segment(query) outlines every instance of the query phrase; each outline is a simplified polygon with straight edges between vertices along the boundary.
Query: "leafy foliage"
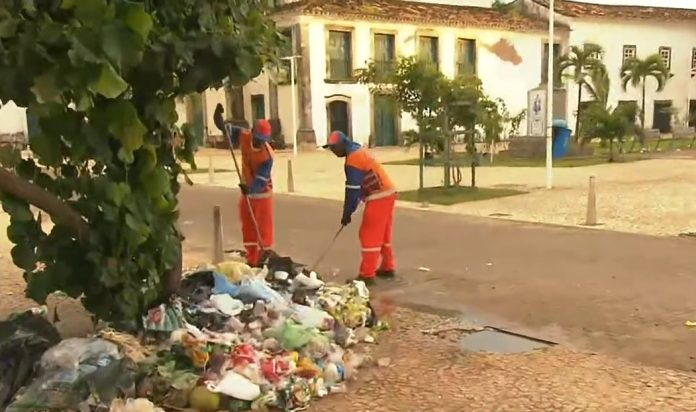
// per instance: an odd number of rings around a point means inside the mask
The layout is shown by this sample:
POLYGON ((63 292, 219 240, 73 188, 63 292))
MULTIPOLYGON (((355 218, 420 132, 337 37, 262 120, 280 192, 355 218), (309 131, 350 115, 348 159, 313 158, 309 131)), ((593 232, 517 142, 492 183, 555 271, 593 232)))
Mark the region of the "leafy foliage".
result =
POLYGON ((42 303, 49 293, 60 290, 83 299, 87 309, 103 319, 133 319, 164 293, 163 274, 180 264, 180 243, 182 236, 177 223, 180 161, 193 164, 196 139, 192 126, 176 129, 175 98, 223 85, 224 80, 240 85, 259 74, 265 62, 273 58, 280 37, 265 17, 263 0, 3 0, 0 4, 0 101, 13 101, 38 117, 41 132, 29 140, 34 159, 20 159, 18 152, 3 155, 4 167, 11 167, 18 176, 48 192, 79 213, 90 228, 88 239, 79 239, 70 224, 59 216, 51 216, 55 224, 47 234, 25 200, 3 194, 2 207, 12 217, 7 236, 15 245, 11 252, 15 264, 24 270, 28 296, 42 303), (174 146, 174 133, 183 137, 183 144, 174 146))
POLYGON ((624 138, 635 131, 634 121, 637 115, 638 109, 636 104, 621 104, 613 108, 608 105, 608 91, 610 88, 610 82, 606 68, 602 65, 597 65, 593 70, 590 76, 590 81, 585 85, 596 100, 587 108, 585 123, 586 131, 589 136, 601 138, 604 141, 609 143, 609 162, 615 161, 613 146, 614 141, 623 142, 624 138))
MULTIPOLYGON (((486 96, 479 78, 474 75, 463 75, 449 80, 431 64, 414 57, 400 57, 391 71, 385 71, 383 67, 371 63, 366 68, 358 70, 356 78, 362 83, 368 85, 373 93, 393 96, 398 103, 401 110, 410 114, 416 120, 419 131, 408 131, 404 133, 404 142, 408 145, 417 144, 421 145, 421 188, 423 187, 422 170, 425 152, 438 153, 445 152, 447 139, 452 139, 452 130, 457 129, 466 136, 466 148, 471 157, 472 175, 477 164, 476 143, 479 137, 491 144, 496 143, 505 134, 517 133, 521 122, 525 115, 525 111, 511 117, 503 101, 486 96)), ((449 165, 445 164, 447 174, 449 165)))
POLYGON ((589 76, 595 72, 597 67, 604 67, 601 61, 603 50, 601 46, 593 43, 586 43, 581 46, 571 46, 569 53, 561 57, 559 63, 559 70, 576 84, 578 88, 577 111, 575 133, 578 139, 581 135, 581 127, 582 109, 581 107, 583 87, 587 85, 589 76))
POLYGON ((629 84, 633 87, 641 89, 641 96, 642 102, 639 113, 640 119, 641 129, 645 129, 645 113, 646 83, 649 78, 654 78, 657 83, 657 91, 662 91, 672 75, 659 54, 653 54, 644 59, 634 58, 626 60, 622 66, 621 71, 622 90, 626 90, 629 84))

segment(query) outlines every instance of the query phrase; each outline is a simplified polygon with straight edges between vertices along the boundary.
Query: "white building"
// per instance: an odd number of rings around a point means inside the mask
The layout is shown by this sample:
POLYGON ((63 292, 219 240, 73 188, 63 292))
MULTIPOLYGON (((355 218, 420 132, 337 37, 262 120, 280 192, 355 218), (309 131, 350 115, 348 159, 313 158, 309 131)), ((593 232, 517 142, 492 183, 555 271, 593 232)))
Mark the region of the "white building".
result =
MULTIPOLYGON (((655 53, 662 55, 673 76, 667 83, 663 91, 657 92, 655 79, 649 79, 647 83, 645 115, 646 127, 668 132, 670 128, 670 115, 667 109, 672 108, 676 116, 672 119, 671 125, 685 125, 696 113, 696 10, 652 7, 599 5, 563 0, 555 0, 556 19, 571 27, 569 42, 572 46, 595 42, 604 48, 603 61, 609 72, 611 83, 609 99, 612 106, 624 101, 641 102, 640 91, 629 86, 625 92, 621 87, 620 70, 624 60, 630 57, 644 58, 655 53)), ((548 16, 548 0, 517 0, 522 3, 526 12, 542 16, 548 16)), ((574 119, 577 108, 577 87, 568 83, 568 119, 574 119)), ((690 126, 696 125, 692 120, 690 126)))
MULTIPOLYGON (((435 62, 445 75, 452 77, 460 71, 474 71, 481 79, 485 90, 490 96, 504 98, 512 114, 527 108, 527 91, 546 83, 545 55, 549 22, 537 16, 497 10, 493 8, 392 0, 303 0, 283 5, 274 15, 277 25, 291 38, 295 49, 287 53, 300 56, 297 73, 297 133, 299 142, 322 145, 331 129, 343 130, 357 142, 379 146, 400 144, 402 131, 416 128, 415 122, 406 114, 397 113, 388 97, 372 95, 367 86, 353 80, 353 70, 367 66, 369 61, 387 64, 399 56, 420 55, 435 62)), ((293 142, 291 85, 281 82, 277 87, 264 75, 244 87, 244 104, 251 112, 245 111, 245 120, 250 123, 257 114, 278 113, 286 143, 293 142), (271 110, 258 109, 262 103, 271 110)), ((554 41, 565 51, 568 44, 568 28, 560 24, 554 41)), ((565 95, 558 103, 560 116, 565 116, 565 95)), ((491 3, 486 0, 467 0, 468 4, 491 3)))

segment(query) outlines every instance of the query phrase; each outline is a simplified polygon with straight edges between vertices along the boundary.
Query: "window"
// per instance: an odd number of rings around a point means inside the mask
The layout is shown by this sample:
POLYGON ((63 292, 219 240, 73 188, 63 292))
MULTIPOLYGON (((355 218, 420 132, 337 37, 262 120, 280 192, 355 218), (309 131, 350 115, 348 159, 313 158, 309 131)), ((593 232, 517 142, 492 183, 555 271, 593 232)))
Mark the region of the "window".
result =
POLYGON ((333 80, 348 80, 352 79, 353 72, 352 67, 352 32, 346 31, 330 30, 328 42, 328 79, 333 80))
POLYGON ((252 94, 251 97, 251 104, 253 120, 264 119, 266 118, 265 111, 265 98, 263 94, 252 94))
POLYGON ((455 75, 467 75, 476 74, 476 40, 470 39, 457 39, 455 75))
POLYGON ((635 58, 637 54, 637 50, 636 46, 632 45, 624 45, 623 47, 622 62, 624 63, 630 59, 631 59, 635 58))
MULTIPOLYGON (((554 83, 557 87, 562 85, 562 81, 561 72, 559 69, 560 49, 560 44, 554 42, 553 46, 554 70, 554 83)), ((548 77, 548 56, 549 50, 548 43, 544 43, 544 51, 542 57, 542 62, 541 83, 546 84, 548 77)))
POLYGON ((396 58, 395 43, 395 36, 392 34, 375 34, 374 37, 374 51, 373 49, 375 67, 378 76, 382 76, 391 70, 394 66, 396 58))
POLYGON ((671 68, 671 48, 669 47, 664 47, 664 46, 659 48, 659 54, 666 68, 669 69, 671 68))
POLYGON ((696 48, 693 48, 692 51, 691 70, 691 78, 696 77, 696 48))
POLYGON ((418 41, 418 55, 420 59, 426 62, 433 64, 437 69, 439 66, 439 40, 437 37, 427 36, 419 36, 418 41))
MULTIPOLYGON (((281 59, 279 69, 278 78, 278 84, 283 85, 291 84, 292 75, 291 77, 291 63, 289 59, 282 59, 284 57, 289 57, 295 55, 295 43, 292 28, 285 28, 280 31, 281 35, 283 38, 283 42, 281 46, 280 55, 281 59)), ((296 60, 295 69, 295 81, 297 78, 297 62, 296 60)))

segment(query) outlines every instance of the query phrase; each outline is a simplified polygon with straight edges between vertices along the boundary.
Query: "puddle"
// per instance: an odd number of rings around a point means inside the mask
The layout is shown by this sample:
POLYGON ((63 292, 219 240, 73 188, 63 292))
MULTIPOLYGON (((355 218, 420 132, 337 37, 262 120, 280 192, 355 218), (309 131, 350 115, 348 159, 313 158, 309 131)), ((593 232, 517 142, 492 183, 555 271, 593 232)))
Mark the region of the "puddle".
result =
POLYGON ((482 331, 473 333, 463 336, 460 340, 460 346, 467 351, 500 353, 504 354, 530 352, 535 350, 548 348, 552 344, 508 333, 492 330, 484 330, 482 331))

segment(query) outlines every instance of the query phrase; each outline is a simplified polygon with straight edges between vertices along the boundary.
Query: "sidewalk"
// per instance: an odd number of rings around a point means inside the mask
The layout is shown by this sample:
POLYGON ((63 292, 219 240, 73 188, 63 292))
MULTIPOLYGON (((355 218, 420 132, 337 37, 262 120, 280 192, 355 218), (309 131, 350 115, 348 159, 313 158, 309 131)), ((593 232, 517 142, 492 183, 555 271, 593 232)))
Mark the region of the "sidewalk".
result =
POLYGON ((351 385, 348 393, 329 397, 315 404, 309 411, 345 410, 371 412, 432 410, 458 412, 462 411, 481 412, 489 411, 530 412, 544 411, 555 412, 587 411, 594 412, 643 411, 691 411, 696 409, 696 375, 658 368, 645 367, 601 355, 573 351, 566 348, 558 347, 541 352, 514 354, 489 354, 464 352, 458 346, 456 333, 443 338, 423 334, 420 330, 431 328, 443 320, 439 317, 400 310, 397 315, 398 329, 374 350, 373 358, 391 361, 389 366, 372 368, 361 373, 359 383, 351 385))
MULTIPOLYGON (((598 165, 587 167, 554 169, 554 190, 545 190, 545 168, 479 167, 477 177, 479 187, 507 187, 529 191, 523 195, 444 207, 431 205, 432 210, 471 215, 490 216, 526 221, 576 226, 584 222, 587 204, 587 191, 589 176, 596 176, 597 188, 598 228, 627 232, 669 236, 696 229, 696 185, 696 162, 688 159, 658 159, 631 163, 598 165)), ((344 193, 343 161, 324 151, 300 153, 295 159, 291 153, 278 153, 273 171, 275 190, 279 193, 288 193, 288 160, 292 159, 295 195, 341 200, 344 193)), ((386 169, 400 191, 418 189, 418 167, 386 165, 386 169)), ((198 168, 207 170, 210 157, 216 169, 235 170, 228 151, 206 149, 197 155, 198 168)), ((417 157, 415 150, 398 149, 374 149, 373 154, 383 162, 417 157)), ((428 166, 425 170, 425 187, 442 185, 443 168, 428 166)), ((238 182, 235 172, 215 173, 214 186, 235 187, 238 182)), ((195 184, 209 185, 208 173, 204 172, 190 175, 195 184)), ((463 184, 469 184, 469 170, 463 170, 463 184)), ((400 202, 401 207, 419 208, 416 204, 400 202)))

